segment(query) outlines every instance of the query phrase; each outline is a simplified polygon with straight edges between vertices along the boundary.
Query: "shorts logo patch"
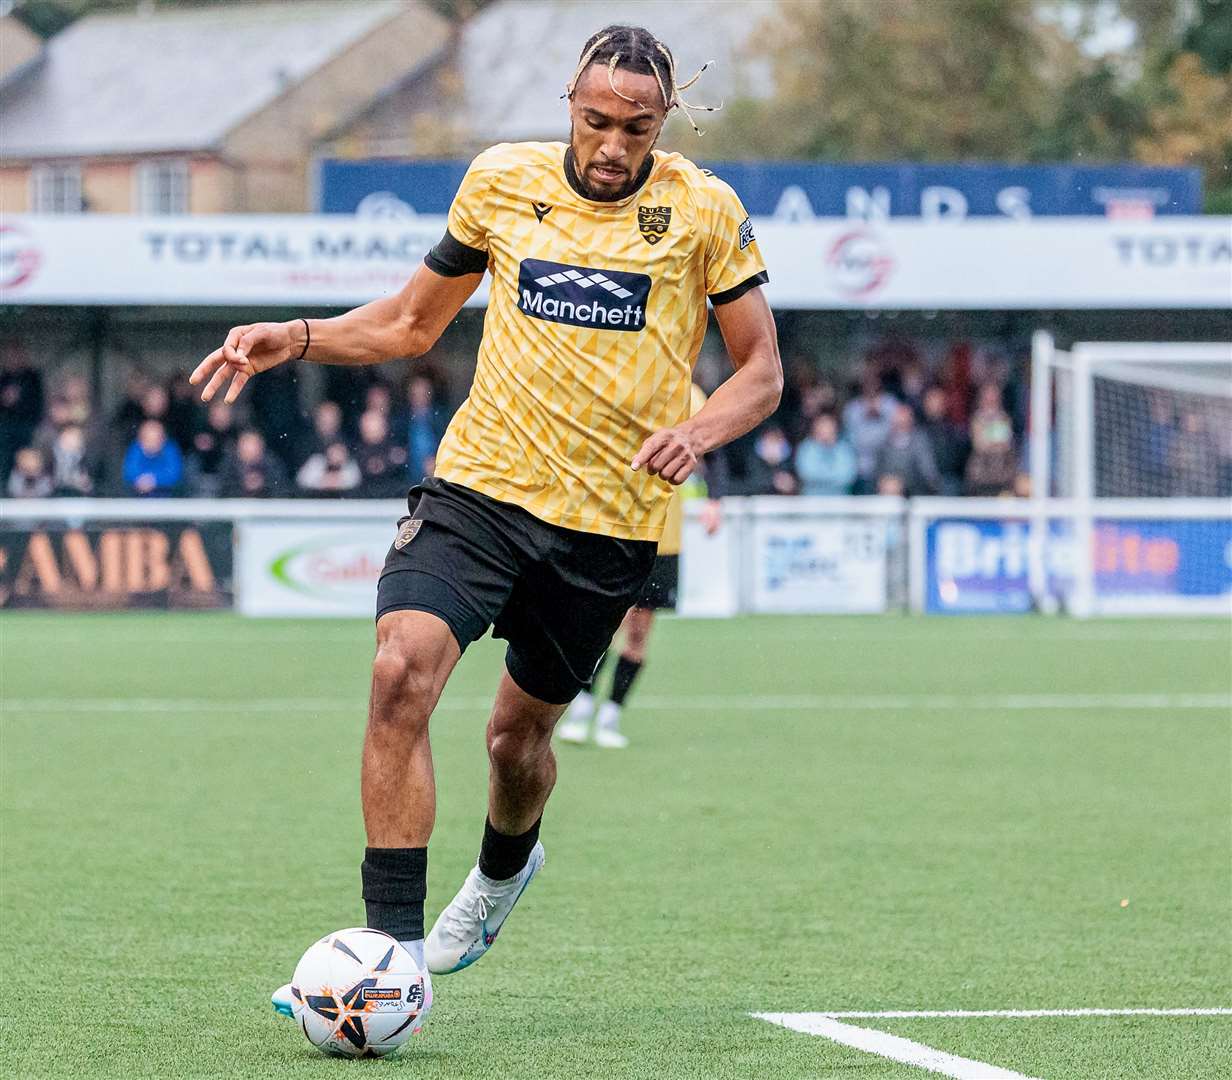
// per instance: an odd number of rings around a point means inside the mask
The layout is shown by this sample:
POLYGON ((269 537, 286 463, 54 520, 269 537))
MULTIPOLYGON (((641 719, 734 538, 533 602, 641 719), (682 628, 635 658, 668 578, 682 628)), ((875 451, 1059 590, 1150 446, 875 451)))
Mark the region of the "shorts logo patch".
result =
POLYGON ((518 308, 525 314, 536 319, 589 328, 639 332, 644 328, 647 303, 652 282, 648 275, 564 264, 544 260, 526 259, 520 264, 518 308))
POLYGON ((394 543, 395 550, 400 550, 407 546, 415 537, 419 531, 423 523, 422 519, 410 519, 403 524, 400 530, 399 534, 394 543))
POLYGON ((740 250, 744 250, 755 240, 752 221, 750 217, 746 217, 739 227, 739 246, 740 250))
POLYGON ((668 206, 638 206, 638 227, 643 239, 652 246, 656 245, 662 239, 670 224, 672 209, 668 206))

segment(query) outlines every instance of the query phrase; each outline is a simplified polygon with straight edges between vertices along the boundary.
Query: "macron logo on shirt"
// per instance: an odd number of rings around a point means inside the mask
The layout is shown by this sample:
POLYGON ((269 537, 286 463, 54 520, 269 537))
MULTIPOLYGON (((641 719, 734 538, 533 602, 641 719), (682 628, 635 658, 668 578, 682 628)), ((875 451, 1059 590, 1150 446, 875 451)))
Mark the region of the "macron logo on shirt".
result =
POLYGON ((643 329, 651 279, 648 275, 570 265, 543 260, 526 259, 520 264, 518 308, 531 317, 575 326, 636 332, 643 329))

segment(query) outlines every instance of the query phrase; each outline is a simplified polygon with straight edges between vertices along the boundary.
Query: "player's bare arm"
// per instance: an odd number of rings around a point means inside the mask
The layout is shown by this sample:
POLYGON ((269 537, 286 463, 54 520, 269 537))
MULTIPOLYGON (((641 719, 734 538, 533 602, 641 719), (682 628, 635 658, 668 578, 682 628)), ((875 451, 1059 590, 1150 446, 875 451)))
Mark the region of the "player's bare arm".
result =
POLYGON ((753 288, 734 301, 715 307, 716 318, 735 370, 731 377, 718 387, 700 411, 681 424, 654 432, 631 462, 634 470, 642 468, 676 486, 690 477, 702 455, 742 435, 768 417, 778 405, 784 381, 773 316, 761 288, 753 288))
POLYGON ((251 377, 295 357, 309 362, 342 365, 370 365, 398 358, 415 358, 428 351, 479 285, 483 273, 444 277, 422 265, 396 296, 380 298, 335 318, 258 323, 231 328, 222 346, 207 356, 190 375, 192 385, 205 384, 200 397, 208 403, 231 376, 224 401, 233 403, 251 377))

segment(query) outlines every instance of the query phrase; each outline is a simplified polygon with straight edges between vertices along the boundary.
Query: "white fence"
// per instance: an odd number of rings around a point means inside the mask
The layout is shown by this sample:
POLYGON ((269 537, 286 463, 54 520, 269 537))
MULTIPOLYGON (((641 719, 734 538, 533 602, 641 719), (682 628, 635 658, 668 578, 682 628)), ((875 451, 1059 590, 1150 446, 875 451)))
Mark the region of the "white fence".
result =
MULTIPOLYGON (((1080 560, 1076 508, 1070 500, 835 498, 724 499, 723 525, 713 537, 705 534, 695 506, 687 507, 679 608, 683 615, 721 617, 747 612, 875 613, 903 609, 932 614, 1072 611, 1076 577, 1088 576, 1093 601, 1083 614, 1193 614, 1232 617, 1232 502, 1221 499, 1093 500, 1090 557, 1080 560)), ((405 503, 390 501, 220 500, 0 500, 0 607, 79 609, 136 607, 235 608, 248 615, 371 616, 377 578, 405 503)))

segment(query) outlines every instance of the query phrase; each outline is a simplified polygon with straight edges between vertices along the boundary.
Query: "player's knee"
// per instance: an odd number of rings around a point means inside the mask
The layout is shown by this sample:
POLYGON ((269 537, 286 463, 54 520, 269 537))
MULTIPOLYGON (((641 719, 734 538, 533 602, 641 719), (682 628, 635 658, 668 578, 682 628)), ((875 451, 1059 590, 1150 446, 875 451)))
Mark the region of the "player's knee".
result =
POLYGON ((387 643, 380 646, 374 659, 372 672, 373 714, 375 719, 382 719, 386 711, 381 706, 389 706, 388 715, 404 717, 408 709, 415 715, 423 714, 425 720, 432 703, 435 675, 431 667, 417 651, 404 648, 396 643, 387 643))
POLYGON ((520 772, 539 759, 550 746, 551 729, 542 732, 536 727, 518 729, 497 727, 490 724, 487 735, 488 752, 492 766, 499 771, 510 773, 520 772))
POLYGON ((642 629, 635 632, 631 631, 627 634, 624 647, 621 651, 621 655, 633 661, 640 662, 644 659, 645 650, 647 641, 647 634, 642 629))
POLYGON ((626 622, 626 630, 625 647, 621 653, 633 660, 639 661, 643 659, 654 617, 648 612, 635 608, 626 622))

